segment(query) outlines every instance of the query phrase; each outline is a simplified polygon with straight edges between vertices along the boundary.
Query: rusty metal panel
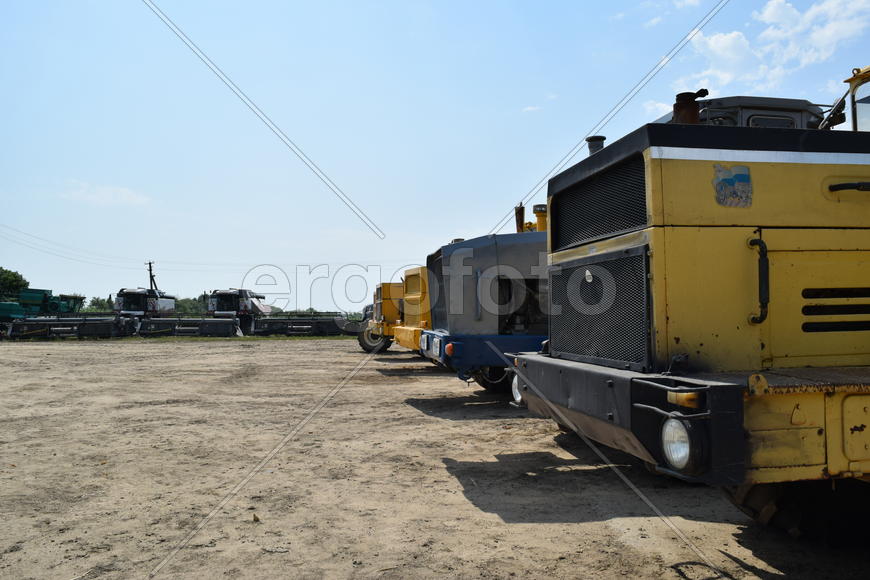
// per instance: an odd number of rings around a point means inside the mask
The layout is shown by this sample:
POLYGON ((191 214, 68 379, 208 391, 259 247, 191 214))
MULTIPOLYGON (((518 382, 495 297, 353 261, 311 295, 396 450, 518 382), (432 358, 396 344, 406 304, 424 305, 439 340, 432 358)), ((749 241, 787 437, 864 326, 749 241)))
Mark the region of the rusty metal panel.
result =
POLYGON ((822 392, 777 392, 764 381, 763 387, 749 390, 744 411, 745 426, 749 434, 748 443, 748 480, 758 483, 763 471, 767 480, 789 481, 801 479, 806 474, 798 475, 810 468, 815 477, 822 476, 827 465, 826 408, 826 395, 822 392))
POLYGON ((792 428, 753 432, 750 441, 750 466, 754 468, 761 467, 782 467, 824 465, 826 461, 825 440, 824 433, 819 433, 819 428, 792 428))
POLYGON ((744 412, 746 428, 751 431, 757 431, 798 428, 823 428, 825 424, 825 402, 822 393, 802 393, 788 395, 752 397, 751 404, 747 404, 744 412))
POLYGON ((843 404, 843 444, 845 457, 851 461, 865 461, 870 460, 870 395, 854 395, 845 397, 843 404))

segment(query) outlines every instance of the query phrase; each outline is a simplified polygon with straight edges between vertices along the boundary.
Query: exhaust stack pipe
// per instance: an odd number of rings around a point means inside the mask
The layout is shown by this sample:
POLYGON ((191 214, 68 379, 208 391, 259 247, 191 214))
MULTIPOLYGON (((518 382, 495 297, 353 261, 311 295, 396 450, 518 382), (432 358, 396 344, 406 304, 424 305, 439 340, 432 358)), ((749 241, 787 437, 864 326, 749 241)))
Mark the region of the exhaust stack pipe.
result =
POLYGON ((538 232, 547 231, 547 204, 537 204, 533 206, 533 212, 536 218, 536 231, 538 232))
POLYGON ((672 123, 681 124, 700 124, 700 105, 695 99, 706 97, 709 93, 707 89, 703 88, 695 92, 685 92, 677 94, 673 109, 672 123))
POLYGON ((587 138, 586 139, 588 150, 590 156, 598 152, 604 148, 604 142, 607 137, 600 135, 595 135, 587 138))
POLYGON ((522 233, 525 229, 525 206, 521 204, 515 206, 515 217, 516 233, 522 233))

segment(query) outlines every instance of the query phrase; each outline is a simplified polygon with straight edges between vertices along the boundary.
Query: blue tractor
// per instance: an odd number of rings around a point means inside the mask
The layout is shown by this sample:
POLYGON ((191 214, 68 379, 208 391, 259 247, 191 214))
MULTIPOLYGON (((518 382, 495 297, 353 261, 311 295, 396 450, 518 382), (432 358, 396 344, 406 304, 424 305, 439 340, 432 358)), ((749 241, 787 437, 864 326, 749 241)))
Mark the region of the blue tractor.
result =
POLYGON ((420 350, 425 357, 456 372, 460 380, 473 380, 489 391, 508 391, 514 376, 502 353, 538 351, 548 332, 546 305, 548 301, 546 270, 546 231, 525 231, 521 233, 488 235, 468 240, 460 240, 442 247, 427 258, 432 316, 432 330, 423 330, 420 341, 420 350))

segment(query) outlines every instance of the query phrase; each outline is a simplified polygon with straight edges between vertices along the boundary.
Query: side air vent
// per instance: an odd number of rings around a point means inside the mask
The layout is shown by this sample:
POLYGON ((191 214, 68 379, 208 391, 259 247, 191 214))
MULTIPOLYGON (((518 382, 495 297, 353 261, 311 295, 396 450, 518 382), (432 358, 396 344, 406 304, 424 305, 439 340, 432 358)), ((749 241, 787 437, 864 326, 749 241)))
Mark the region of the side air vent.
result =
POLYGON ((648 222, 646 199, 645 172, 643 157, 637 154, 562 191, 555 193, 551 200, 551 251, 556 252, 595 240, 643 228, 648 222))
POLYGON ((802 297, 811 300, 825 300, 825 302, 805 304, 802 308, 802 313, 806 318, 802 325, 802 330, 807 333, 824 332, 843 332, 870 331, 870 288, 858 287, 854 288, 807 288, 802 291, 802 297), (811 317, 838 317, 834 320, 818 320, 811 317), (867 299, 867 302, 859 303, 853 302, 854 299, 867 299))
POLYGON ((802 297, 812 299, 847 298, 870 298, 870 288, 807 288, 802 291, 802 297))

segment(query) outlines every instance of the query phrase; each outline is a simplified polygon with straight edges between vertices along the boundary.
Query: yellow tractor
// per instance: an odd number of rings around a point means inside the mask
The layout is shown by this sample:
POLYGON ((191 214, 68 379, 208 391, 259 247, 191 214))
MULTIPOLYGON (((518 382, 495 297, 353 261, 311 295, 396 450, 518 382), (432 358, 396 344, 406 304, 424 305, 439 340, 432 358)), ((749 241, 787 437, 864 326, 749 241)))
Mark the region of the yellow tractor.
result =
POLYGON ((428 271, 426 267, 415 267, 405 271, 403 283, 403 303, 402 318, 394 329, 395 342, 404 347, 416 351, 420 351, 420 339, 423 329, 431 329, 431 316, 428 271))
POLYGON ((602 443, 635 455, 661 474, 724 487, 733 501, 759 522, 774 524, 796 534, 818 528, 819 521, 844 520, 842 510, 868 504, 870 475, 870 95, 870 68, 854 69, 847 94, 829 112, 803 100, 729 96, 705 100, 706 91, 678 94, 672 115, 642 127, 606 147, 590 147, 590 156, 548 182, 551 331, 541 352, 517 354, 514 396, 533 411, 602 443), (830 127, 846 121, 845 104, 850 103, 852 131, 832 131, 830 127))
POLYGON ((365 352, 386 351, 394 342, 411 350, 419 351, 421 330, 431 328, 428 270, 424 267, 416 267, 404 271, 403 283, 382 283, 377 286, 371 311, 371 316, 366 315, 366 322, 358 335, 358 342, 365 352))
POLYGON ((362 349, 366 352, 377 352, 386 351, 391 345, 393 340, 395 327, 402 318, 403 300, 403 283, 382 283, 377 286, 374 295, 374 300, 369 311, 365 312, 364 320, 358 336, 358 341, 362 349))

